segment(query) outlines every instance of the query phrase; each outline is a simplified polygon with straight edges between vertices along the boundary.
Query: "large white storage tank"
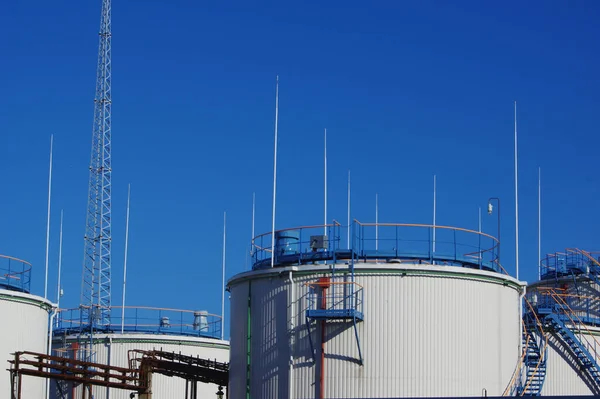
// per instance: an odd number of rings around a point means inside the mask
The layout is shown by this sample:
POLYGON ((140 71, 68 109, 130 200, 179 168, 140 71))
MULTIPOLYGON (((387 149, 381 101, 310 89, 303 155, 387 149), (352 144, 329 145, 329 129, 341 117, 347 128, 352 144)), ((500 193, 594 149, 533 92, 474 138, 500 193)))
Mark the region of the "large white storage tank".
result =
POLYGON ((525 312, 525 326, 533 332, 539 347, 539 352, 542 357, 543 382, 540 392, 542 396, 557 395, 600 395, 600 253, 595 253, 575 248, 569 248, 564 251, 546 255, 542 260, 540 267, 540 280, 529 285, 527 289, 525 312), (537 326, 526 320, 537 320, 537 326))
POLYGON ((230 397, 269 398, 356 398, 502 395, 509 391, 519 359, 520 341, 519 303, 524 284, 506 274, 499 264, 496 240, 490 236, 467 230, 436 226, 437 238, 433 243, 432 225, 364 224, 354 222, 351 240, 342 227, 335 223, 327 227, 327 235, 323 237, 323 226, 300 228, 275 232, 275 258, 271 260, 271 234, 256 237, 253 270, 233 276, 228 283, 231 294, 231 320, 237 324, 231 330, 230 397))
MULTIPOLYGON (((221 317, 204 311, 193 311, 144 307, 125 307, 125 322, 121 325, 121 308, 113 307, 111 313, 111 325, 106 332, 97 332, 90 338, 89 334, 80 334, 81 324, 79 309, 62 310, 58 318, 53 339, 53 355, 84 360, 121 367, 130 367, 130 351, 135 350, 151 351, 157 350, 225 362, 229 362, 229 342, 221 339, 221 317)), ((180 378, 155 374, 152 381, 152 399, 184 398, 191 393, 191 384, 180 378)), ((71 399, 80 398, 82 386, 69 383, 52 381, 51 398, 71 399)), ((93 387, 93 399, 129 399, 131 391, 98 387, 93 387)), ((215 397, 218 388, 215 384, 198 383, 197 397, 215 397)))
MULTIPOLYGON (((10 388, 10 374, 7 370, 10 366, 7 362, 15 357, 10 355, 18 351, 31 351, 45 354, 47 349, 49 312, 53 306, 50 302, 41 297, 30 294, 31 266, 28 262, 8 256, 0 255, 0 316, 2 320, 2 332, 0 336, 0 358, 2 362, 0 369, 0 397, 9 397, 10 388)), ((45 389, 45 380, 31 377, 23 377, 27 380, 22 387, 22 399, 36 399, 44 397, 45 389)))

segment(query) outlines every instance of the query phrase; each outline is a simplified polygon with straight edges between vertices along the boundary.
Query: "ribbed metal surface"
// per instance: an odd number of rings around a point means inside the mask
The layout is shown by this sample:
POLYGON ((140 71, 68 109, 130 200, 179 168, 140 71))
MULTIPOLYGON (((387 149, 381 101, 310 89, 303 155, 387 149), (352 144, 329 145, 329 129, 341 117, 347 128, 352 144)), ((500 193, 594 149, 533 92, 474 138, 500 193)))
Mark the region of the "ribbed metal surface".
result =
MULTIPOLYGON (((122 367, 128 367, 128 352, 133 349, 146 350, 159 350, 180 353, 225 362, 229 362, 229 350, 227 341, 198 338, 135 334, 113 334, 96 336, 97 340, 93 345, 94 357, 92 361, 122 367)), ((186 381, 182 379, 160 375, 154 375, 152 389, 154 399, 185 398, 186 381)), ((93 387, 94 399, 129 399, 130 391, 93 387)), ((216 397, 217 385, 198 383, 198 397, 216 397)), ((53 344, 54 349, 69 347, 72 343, 76 341, 76 337, 55 337, 53 344)), ((55 383, 51 390, 53 398, 59 398, 55 383)), ((81 396, 80 388, 75 388, 76 398, 81 396)), ((72 399, 71 394, 66 397, 72 399)), ((67 390, 71 393, 71 387, 67 390)))
MULTIPOLYGON (((518 359, 519 332, 518 301, 519 296, 514 279, 496 274, 448 267, 406 265, 394 267, 385 265, 358 268, 356 281, 364 287, 364 321, 358 324, 358 331, 363 349, 364 365, 359 365, 356 339, 351 323, 328 321, 326 329, 324 384, 325 397, 348 397, 479 396, 485 388, 489 395, 501 395, 510 380, 518 359)), ((232 314, 243 316, 247 309, 248 284, 251 280, 251 398, 288 398, 290 342, 290 318, 293 307, 293 323, 292 350, 294 361, 292 398, 319 398, 321 370, 320 361, 321 328, 313 322, 311 332, 317 355, 313 364, 304 316, 308 305, 306 282, 315 282, 319 277, 330 275, 320 267, 294 269, 295 299, 290 307, 288 269, 278 269, 277 273, 257 272, 236 276, 230 283, 232 314)), ((232 335, 232 370, 242 369, 240 350, 246 351, 246 330, 236 317, 237 334, 232 335)), ((245 390, 245 381, 240 381, 237 373, 231 373, 232 398, 245 390)))
POLYGON ((559 340, 552 336, 549 339, 549 344, 547 353, 546 378, 542 389, 541 394, 545 396, 554 395, 592 395, 593 393, 582 377, 579 371, 579 365, 575 359, 559 340))
MULTIPOLYGON (((0 290, 0 313, 2 320, 2 331, 0 335, 0 381, 0 398, 9 397, 10 383, 7 361, 12 358, 11 354, 17 351, 29 351, 45 353, 48 333, 48 319, 50 304, 41 297, 4 290, 0 290)), ((39 378, 23 376, 22 399, 38 399, 44 397, 45 387, 45 381, 39 378)))

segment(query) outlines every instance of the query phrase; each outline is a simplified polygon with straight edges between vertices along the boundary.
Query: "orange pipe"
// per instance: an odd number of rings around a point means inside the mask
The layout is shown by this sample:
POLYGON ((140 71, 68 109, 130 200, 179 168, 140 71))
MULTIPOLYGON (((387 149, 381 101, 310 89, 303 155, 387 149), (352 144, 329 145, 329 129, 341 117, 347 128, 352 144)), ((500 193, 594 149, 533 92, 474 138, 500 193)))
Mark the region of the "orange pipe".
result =
MULTIPOLYGON (((321 323, 321 359, 320 382, 320 394, 319 399, 324 399, 325 397, 324 381, 325 373, 325 350, 326 328, 326 322, 324 319, 321 323)), ((321 305, 321 309, 327 309, 327 305, 326 292, 330 285, 330 281, 329 277, 324 277, 319 279, 319 284, 322 288, 321 305)))

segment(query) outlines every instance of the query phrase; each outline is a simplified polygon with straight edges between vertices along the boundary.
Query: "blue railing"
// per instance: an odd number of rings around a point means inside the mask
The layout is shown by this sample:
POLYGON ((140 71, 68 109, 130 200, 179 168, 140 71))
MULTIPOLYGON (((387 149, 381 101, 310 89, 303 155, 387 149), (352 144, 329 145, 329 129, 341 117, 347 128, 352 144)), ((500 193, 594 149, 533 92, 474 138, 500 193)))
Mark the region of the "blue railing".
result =
POLYGON ((27 293, 30 293, 31 277, 31 264, 23 260, 8 256, 0 255, 0 288, 27 293))
POLYGON ((541 291, 532 291, 527 294, 527 299, 538 314, 547 314, 554 313, 568 321, 568 316, 575 315, 583 324, 600 326, 600 298, 588 295, 561 294, 553 291, 543 290, 541 291), (557 302, 557 298, 562 299, 557 302))
POLYGON ((350 259, 357 261, 418 261, 443 265, 454 265, 489 270, 506 274, 499 261, 499 243, 496 238, 481 232, 460 228, 419 224, 363 223, 355 221, 349 226, 344 226, 334 221, 331 225, 308 226, 276 231, 273 241, 271 233, 259 235, 253 240, 252 253, 253 269, 261 269, 273 266, 299 265, 350 259))
MULTIPOLYGON (((205 311, 194 311, 147 307, 125 307, 124 318, 122 316, 122 307, 111 307, 110 324, 106 325, 94 325, 94 332, 115 333, 130 333, 175 335, 194 336, 212 338, 221 338, 222 320, 221 316, 211 314, 205 311)), ((89 331, 90 321, 82 319, 81 307, 72 309, 60 309, 53 329, 55 334, 69 334, 89 331)), ((85 314, 94 314, 94 312, 85 312, 85 314)))
POLYGON ((361 321, 363 318, 363 288, 359 284, 352 282, 334 282, 329 280, 325 282, 309 283, 310 289, 308 297, 308 303, 307 316, 313 318, 324 318, 333 319, 337 318, 344 319, 349 319, 355 317, 361 321))
POLYGON ((568 248, 563 252, 557 252, 548 254, 541 260, 540 269, 540 274, 542 279, 546 279, 559 277, 574 274, 600 274, 600 264, 598 260, 598 253, 592 252, 586 252, 576 248, 568 248))

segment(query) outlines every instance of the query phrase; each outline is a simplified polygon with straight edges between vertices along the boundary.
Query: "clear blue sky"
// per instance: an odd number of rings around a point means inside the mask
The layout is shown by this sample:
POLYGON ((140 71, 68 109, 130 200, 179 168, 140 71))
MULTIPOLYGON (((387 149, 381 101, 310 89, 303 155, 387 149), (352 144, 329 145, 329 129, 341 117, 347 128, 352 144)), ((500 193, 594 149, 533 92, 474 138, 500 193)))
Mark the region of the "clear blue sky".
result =
MULTIPOLYGON (((552 252, 570 246, 599 250, 599 145, 600 2, 511 1, 494 4, 476 1, 305 2, 291 6, 289 2, 267 2, 257 5, 242 1, 220 2, 114 0, 113 9, 113 303, 120 303, 127 185, 132 184, 128 304, 220 311, 222 212, 228 211, 227 277, 244 270, 251 229, 252 191, 257 197, 257 233, 270 230, 275 76, 280 75, 280 144, 277 228, 322 223, 322 131, 329 128, 329 216, 346 220, 346 170, 353 170, 353 218, 374 222, 374 195, 380 193, 380 221, 431 223, 433 174, 438 178, 438 223, 477 229, 478 206, 485 208, 489 196, 501 197, 503 264, 514 275, 513 100, 519 104, 520 259, 522 279, 533 281, 537 275, 537 170, 542 167, 542 252, 552 252)), ((3 48, 0 135, 0 253, 27 259, 34 264, 33 292, 43 294, 49 136, 55 134, 55 153, 51 237, 51 294, 54 299, 60 209, 64 209, 64 306, 79 305, 100 7, 100 1, 12 1, 0 4, 0 30, 3 48)), ((484 213, 483 230, 495 235, 496 219, 484 213)))

